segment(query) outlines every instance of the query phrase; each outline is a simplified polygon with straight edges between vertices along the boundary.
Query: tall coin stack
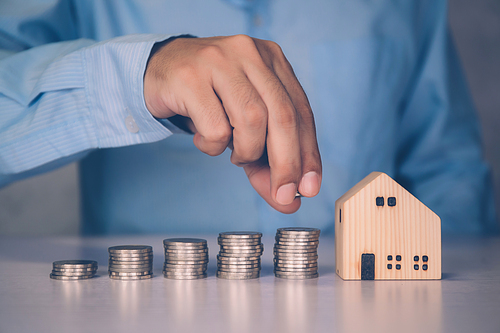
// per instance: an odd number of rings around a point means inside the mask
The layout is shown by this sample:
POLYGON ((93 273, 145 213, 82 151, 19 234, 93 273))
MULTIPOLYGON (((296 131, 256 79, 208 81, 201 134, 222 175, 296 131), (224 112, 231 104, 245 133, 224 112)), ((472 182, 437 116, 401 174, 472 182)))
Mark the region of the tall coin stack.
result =
POLYGON ((125 280, 139 280, 153 278, 153 250, 151 246, 143 245, 123 245, 121 246, 115 246, 108 248, 109 256, 109 264, 108 269, 110 279, 125 280))
POLYGON ((251 279, 260 277, 261 263, 261 256, 264 249, 261 240, 262 234, 259 232, 223 232, 219 234, 218 243, 220 246, 220 251, 217 257, 217 277, 225 279, 251 279))
POLYGON ((98 268, 98 264, 96 261, 88 260, 62 260, 53 262, 53 269, 50 275, 50 279, 63 280, 75 280, 88 279, 94 277, 96 273, 98 268))
POLYGON ((163 240, 165 255, 165 260, 163 270, 164 277, 172 279, 201 279, 207 277, 207 270, 209 258, 207 242, 205 239, 187 238, 172 238, 163 240))
POLYGON ((277 229, 277 233, 275 239, 275 243, 273 251, 274 255, 274 272, 276 277, 288 279, 305 279, 316 278, 319 276, 318 271, 318 254, 317 250, 319 243, 320 230, 315 228, 288 227, 290 228, 281 228, 277 229))

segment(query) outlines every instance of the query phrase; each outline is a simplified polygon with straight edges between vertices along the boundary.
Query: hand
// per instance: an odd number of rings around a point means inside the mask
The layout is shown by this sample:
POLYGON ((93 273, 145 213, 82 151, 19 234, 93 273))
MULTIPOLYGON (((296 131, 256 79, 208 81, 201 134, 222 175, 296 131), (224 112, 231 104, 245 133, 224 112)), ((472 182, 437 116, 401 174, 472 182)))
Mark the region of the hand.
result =
POLYGON ((167 118, 178 115, 189 118, 188 126, 195 134, 193 140, 197 148, 208 155, 215 156, 220 154, 229 146, 232 150, 231 163, 243 167, 254 189, 273 207, 282 213, 293 213, 300 208, 300 198, 294 196, 298 190, 304 197, 312 197, 319 193, 322 171, 320 155, 317 142, 313 115, 306 96, 279 46, 273 42, 238 35, 227 37, 199 38, 179 38, 159 46, 149 60, 144 79, 144 95, 147 108, 155 118, 167 118))

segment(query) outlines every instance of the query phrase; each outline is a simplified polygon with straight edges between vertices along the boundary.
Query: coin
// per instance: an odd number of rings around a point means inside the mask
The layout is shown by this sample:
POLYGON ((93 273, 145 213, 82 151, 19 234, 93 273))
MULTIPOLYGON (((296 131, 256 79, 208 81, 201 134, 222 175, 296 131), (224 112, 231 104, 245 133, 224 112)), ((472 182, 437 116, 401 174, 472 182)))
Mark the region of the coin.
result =
POLYGON ((140 280, 149 279, 153 277, 153 274, 149 274, 151 275, 133 276, 126 276, 110 275, 109 278, 116 280, 140 280))
POLYGON ((256 264, 224 264, 218 263, 217 267, 226 268, 255 268, 260 267, 260 263, 256 264))
POLYGON ((244 273, 232 273, 220 271, 216 271, 216 275, 218 278, 229 279, 251 279, 260 277, 260 272, 244 273))
POLYGON ((262 233, 258 232, 246 231, 233 231, 229 232, 223 232, 219 233, 219 237, 222 238, 260 238, 262 237, 262 233))
POLYGON ((289 275, 284 275, 280 273, 276 272, 275 275, 276 277, 286 279, 297 279, 295 280, 302 279, 310 279, 319 277, 319 275, 318 273, 314 274, 307 274, 289 275))
POLYGON ((79 275, 75 276, 59 275, 52 273, 49 274, 50 278, 56 280, 81 280, 93 278, 96 275, 79 275))
POLYGON ((108 248, 108 251, 110 254, 115 253, 122 253, 120 254, 129 253, 129 254, 136 253, 147 253, 152 252, 152 247, 147 245, 121 245, 119 246, 113 246, 108 248))
POLYGON ((53 267, 66 268, 78 268, 97 267, 98 265, 97 261, 89 260, 59 260, 61 261, 57 261, 53 262, 53 267))
POLYGON ((165 249, 165 253, 174 254, 180 254, 185 253, 189 254, 198 253, 208 253, 208 248, 203 248, 205 249, 188 249, 190 250, 182 249, 165 249))
POLYGON ((52 269, 54 270, 52 271, 66 272, 70 273, 71 272, 93 272, 97 271, 97 267, 79 268, 62 268, 56 267, 52 269))
POLYGON ((274 271, 287 272, 299 272, 303 273, 308 272, 316 272, 318 271, 318 267, 317 266, 315 267, 299 268, 291 267, 283 267, 275 266, 274 271))
POLYGON ((186 245, 190 246, 199 244, 202 245, 206 245, 207 243, 208 242, 204 239, 194 238, 172 238, 168 239, 164 239, 162 244, 166 245, 171 246, 169 245, 182 246, 186 245))
POLYGON ((203 279, 207 277, 207 276, 206 272, 205 274, 197 275, 168 275, 164 274, 164 277, 170 279, 186 280, 203 279))
POLYGON ((308 227, 286 227, 284 228, 278 228, 277 231, 278 234, 295 234, 314 235, 318 235, 318 237, 320 233, 320 229, 308 227))

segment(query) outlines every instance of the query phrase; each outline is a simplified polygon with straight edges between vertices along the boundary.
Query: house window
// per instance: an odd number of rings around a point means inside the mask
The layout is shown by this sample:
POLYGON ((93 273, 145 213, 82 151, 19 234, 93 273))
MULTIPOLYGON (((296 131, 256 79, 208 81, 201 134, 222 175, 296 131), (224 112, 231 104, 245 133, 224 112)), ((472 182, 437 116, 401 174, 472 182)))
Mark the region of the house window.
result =
POLYGON ((376 200, 376 206, 384 206, 384 197, 377 197, 376 200))
POLYGON ((392 206, 390 207, 396 206, 396 198, 394 197, 389 197, 387 201, 388 202, 388 206, 392 206))

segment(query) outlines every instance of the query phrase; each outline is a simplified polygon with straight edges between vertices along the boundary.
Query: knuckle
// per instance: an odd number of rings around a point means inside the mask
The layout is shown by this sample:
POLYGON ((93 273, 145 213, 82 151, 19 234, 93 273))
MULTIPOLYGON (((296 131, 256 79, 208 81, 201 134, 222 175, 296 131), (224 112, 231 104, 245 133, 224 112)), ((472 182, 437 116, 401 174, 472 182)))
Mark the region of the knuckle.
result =
POLYGON ((294 108, 290 105, 288 105, 280 108, 273 113, 272 117, 275 122, 280 128, 291 129, 296 128, 297 126, 297 115, 294 108))
POLYGON ((213 61, 221 61, 224 57, 224 53, 222 48, 218 45, 213 44, 211 45, 207 45, 203 47, 198 50, 198 56, 203 59, 209 59, 213 61))
POLYGON ((249 102, 244 106, 243 118, 246 126, 251 130, 255 130, 267 125, 267 112, 264 107, 260 105, 260 103, 253 102, 249 102))
POLYGON ((218 125, 220 126, 214 126, 212 130, 208 133, 204 135, 204 140, 213 144, 218 144, 223 145, 225 148, 231 139, 232 135, 232 129, 227 126, 222 126, 218 125))
POLYGON ((241 34, 239 34, 237 35, 231 36, 229 40, 236 45, 247 48, 256 48, 254 40, 250 36, 241 34))

